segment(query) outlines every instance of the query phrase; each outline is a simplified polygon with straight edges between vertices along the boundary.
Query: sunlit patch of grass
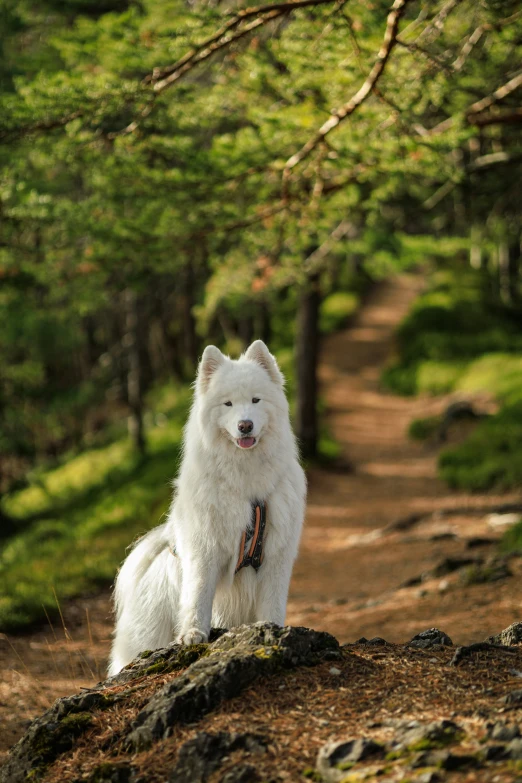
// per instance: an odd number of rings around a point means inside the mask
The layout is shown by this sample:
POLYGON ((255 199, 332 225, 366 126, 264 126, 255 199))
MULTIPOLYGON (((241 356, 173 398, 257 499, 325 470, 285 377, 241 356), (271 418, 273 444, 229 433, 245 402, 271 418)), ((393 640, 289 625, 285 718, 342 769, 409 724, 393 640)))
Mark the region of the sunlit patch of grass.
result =
POLYGON ((134 453, 126 438, 108 446, 83 453, 56 469, 39 475, 37 484, 14 494, 6 505, 8 512, 16 516, 19 532, 7 540, 0 554, 0 628, 7 630, 44 618, 44 609, 52 616, 58 611, 53 590, 60 600, 91 591, 99 585, 111 583, 128 547, 135 538, 159 522, 169 505, 171 482, 178 468, 182 431, 188 407, 189 389, 179 389, 176 404, 168 393, 170 412, 159 425, 147 431, 148 453, 144 460, 134 453))
POLYGON ((504 533, 500 542, 500 551, 504 553, 517 552, 522 553, 522 518, 504 533))
POLYGON ((327 296, 322 302, 320 308, 320 320, 319 318, 320 331, 324 334, 328 334, 338 330, 346 325, 349 318, 358 310, 360 303, 360 298, 356 293, 344 291, 338 291, 327 296))
POLYGON ((439 471, 441 476, 452 488, 476 491, 483 491, 494 488, 500 490, 505 490, 522 486, 522 450, 520 446, 522 442, 522 402, 518 404, 504 407, 499 413, 480 422, 474 430, 462 444, 443 450, 439 456, 439 471))
POLYGON ((509 405, 522 401, 522 356, 517 354, 494 353, 485 355, 470 363, 461 375, 455 385, 455 389, 464 392, 488 391, 496 396, 500 400, 509 405))

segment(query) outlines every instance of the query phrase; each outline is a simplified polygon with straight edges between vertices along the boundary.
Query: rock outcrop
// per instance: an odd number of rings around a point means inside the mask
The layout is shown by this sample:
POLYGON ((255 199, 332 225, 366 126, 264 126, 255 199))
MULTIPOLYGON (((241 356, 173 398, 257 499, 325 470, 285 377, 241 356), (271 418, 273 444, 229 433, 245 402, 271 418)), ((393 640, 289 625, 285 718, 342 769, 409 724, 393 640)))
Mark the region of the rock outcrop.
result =
POLYGON ((431 783, 464 773, 473 774, 473 780, 514 779, 522 759, 522 741, 518 718, 522 703, 521 691, 513 685, 522 672, 521 624, 515 624, 490 640, 454 650, 448 635, 436 628, 419 633, 406 645, 390 644, 379 638, 341 646, 331 635, 303 628, 256 624, 227 631, 214 630, 209 643, 187 647, 174 644, 159 651, 146 651, 120 674, 87 691, 59 700, 29 727, 0 772, 0 783, 21 783, 26 780, 53 783, 145 783, 163 781, 178 783, 239 783, 311 780, 335 783, 357 783, 364 780, 400 781, 406 777, 416 783, 431 783))

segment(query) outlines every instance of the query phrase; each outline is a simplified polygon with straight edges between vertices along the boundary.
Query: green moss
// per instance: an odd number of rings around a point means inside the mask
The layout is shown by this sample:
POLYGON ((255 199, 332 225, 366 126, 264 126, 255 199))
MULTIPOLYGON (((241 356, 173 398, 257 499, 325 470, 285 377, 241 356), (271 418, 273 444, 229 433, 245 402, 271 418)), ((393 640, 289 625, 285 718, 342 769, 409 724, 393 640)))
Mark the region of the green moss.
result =
POLYGON ((451 728, 447 728, 442 731, 437 731, 437 734, 433 738, 429 737, 425 737, 411 744, 406 749, 411 752, 419 752, 429 750, 442 749, 453 743, 460 742, 465 738, 465 732, 457 730, 457 732, 451 728))
POLYGON ((337 764, 336 763, 335 768, 341 771, 347 771, 351 769, 355 766, 355 762, 341 762, 337 764))
POLYGON ((205 643, 200 644, 190 645, 182 648, 176 656, 169 658, 161 658, 146 668, 136 671, 137 676, 161 674, 180 670, 186 668, 199 659, 208 653, 209 646, 205 643))
POLYGON ((145 659, 151 656, 153 652, 152 650, 146 650, 142 652, 141 652, 138 657, 141 659, 145 659))
POLYGON ((309 767, 302 770, 302 776, 315 782, 316 783, 322 783, 323 779, 319 772, 313 768, 309 767))
POLYGON ((384 758, 388 761, 394 761, 401 758, 407 757, 411 754, 406 750, 394 750, 388 752, 384 758))
POLYGON ((34 771, 37 776, 46 765, 71 747, 75 738, 79 736, 92 725, 93 717, 89 712, 80 712, 67 714, 56 724, 44 725, 39 728, 32 739, 31 748, 31 755, 39 761, 39 765, 34 771))
POLYGON ((500 562, 496 563, 492 563, 480 564, 479 563, 468 566, 460 573, 460 582, 465 586, 470 586, 476 584, 483 584, 495 582, 507 577, 510 573, 505 563, 500 562))

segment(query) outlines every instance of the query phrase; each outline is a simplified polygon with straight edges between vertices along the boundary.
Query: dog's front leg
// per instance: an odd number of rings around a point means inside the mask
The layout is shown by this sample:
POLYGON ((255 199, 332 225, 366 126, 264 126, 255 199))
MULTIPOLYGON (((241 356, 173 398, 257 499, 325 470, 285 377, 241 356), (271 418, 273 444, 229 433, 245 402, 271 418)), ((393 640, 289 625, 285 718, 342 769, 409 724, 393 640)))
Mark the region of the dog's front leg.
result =
POLYGON ((269 563, 265 560, 258 575, 259 585, 256 603, 256 621, 272 622, 280 626, 284 625, 288 592, 292 569, 292 562, 281 558, 269 563))
POLYGON ((216 589, 218 569, 216 565, 207 561, 203 562, 194 559, 188 562, 184 560, 182 570, 182 583, 180 609, 180 616, 178 642, 187 645, 202 643, 208 640, 211 622, 212 606, 216 589))

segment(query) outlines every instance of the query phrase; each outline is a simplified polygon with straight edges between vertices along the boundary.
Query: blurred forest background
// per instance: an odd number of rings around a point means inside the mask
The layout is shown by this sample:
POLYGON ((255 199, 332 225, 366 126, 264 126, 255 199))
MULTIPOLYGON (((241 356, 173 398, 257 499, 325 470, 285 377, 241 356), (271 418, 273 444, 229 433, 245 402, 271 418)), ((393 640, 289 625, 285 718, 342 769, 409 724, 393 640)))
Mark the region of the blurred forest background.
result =
MULTIPOLYGON (((321 336, 346 324, 378 281, 411 270, 424 277, 424 290, 399 329, 396 356, 383 372, 381 385, 399 395, 486 391, 495 397, 499 412, 480 421, 465 440, 440 452, 439 475, 455 489, 481 492, 519 489, 522 479, 521 143, 522 13, 517 0, 394 0, 292 0, 251 7, 239 3, 155 0, 0 0, 0 626, 4 631, 23 626, 56 609, 56 602, 110 582, 132 537, 157 521, 167 505, 197 360, 205 344, 213 343, 235 356, 257 336, 267 341, 287 376, 294 420, 306 461, 336 466, 340 448, 323 421, 317 374, 321 336)), ((441 423, 433 417, 412 422, 411 437, 430 437, 441 423)))

